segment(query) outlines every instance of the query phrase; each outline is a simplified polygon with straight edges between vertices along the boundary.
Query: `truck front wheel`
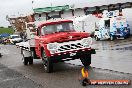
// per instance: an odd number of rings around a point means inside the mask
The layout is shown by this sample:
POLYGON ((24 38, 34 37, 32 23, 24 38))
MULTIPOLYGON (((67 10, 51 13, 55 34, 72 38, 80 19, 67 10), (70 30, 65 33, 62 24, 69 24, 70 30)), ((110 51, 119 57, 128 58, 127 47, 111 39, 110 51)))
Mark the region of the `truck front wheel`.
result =
POLYGON ((33 63, 33 57, 29 57, 28 60, 30 65, 34 64, 33 63))
POLYGON ((90 65, 91 63, 91 55, 87 55, 89 56, 85 56, 81 58, 80 59, 82 63, 85 67, 90 65))
POLYGON ((46 57, 46 55, 43 49, 42 54, 42 56, 43 64, 45 72, 49 73, 53 72, 53 63, 51 59, 51 58, 46 57))
POLYGON ((25 57, 23 53, 23 49, 21 49, 22 60, 24 65, 28 65, 28 57, 25 57))

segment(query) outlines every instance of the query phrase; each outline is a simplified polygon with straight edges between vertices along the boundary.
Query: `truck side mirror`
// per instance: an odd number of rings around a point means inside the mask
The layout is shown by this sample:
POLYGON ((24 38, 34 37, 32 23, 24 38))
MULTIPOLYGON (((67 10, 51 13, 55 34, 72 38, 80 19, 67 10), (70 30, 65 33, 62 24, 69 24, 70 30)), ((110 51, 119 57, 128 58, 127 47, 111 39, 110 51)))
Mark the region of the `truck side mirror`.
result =
POLYGON ((37 31, 36 30, 35 35, 37 35, 37 31))
POLYGON ((36 34, 38 37, 38 28, 36 28, 35 36, 36 34))

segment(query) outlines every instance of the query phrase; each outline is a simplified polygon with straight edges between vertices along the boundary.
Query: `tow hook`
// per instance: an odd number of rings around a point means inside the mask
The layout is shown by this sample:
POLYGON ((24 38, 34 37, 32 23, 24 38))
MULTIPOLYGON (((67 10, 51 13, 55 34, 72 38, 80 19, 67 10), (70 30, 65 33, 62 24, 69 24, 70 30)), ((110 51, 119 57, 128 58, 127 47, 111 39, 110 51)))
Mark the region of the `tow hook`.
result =
POLYGON ((82 86, 86 86, 91 84, 91 82, 89 78, 88 79, 89 76, 88 69, 84 67, 81 69, 81 78, 80 76, 79 80, 82 86))

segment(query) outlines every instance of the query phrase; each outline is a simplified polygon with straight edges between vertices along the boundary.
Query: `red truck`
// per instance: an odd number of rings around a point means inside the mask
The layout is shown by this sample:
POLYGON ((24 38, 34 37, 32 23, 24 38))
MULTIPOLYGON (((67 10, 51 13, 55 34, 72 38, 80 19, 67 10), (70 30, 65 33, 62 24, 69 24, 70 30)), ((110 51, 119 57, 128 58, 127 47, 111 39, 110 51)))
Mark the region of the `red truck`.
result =
POLYGON ((23 57, 23 62, 26 66, 29 62, 29 64, 33 64, 33 59, 37 59, 38 58, 42 59, 44 68, 45 71, 49 73, 53 71, 53 63, 61 62, 66 61, 77 59, 80 59, 83 65, 85 66, 89 66, 91 63, 91 54, 96 54, 95 49, 93 49, 91 48, 92 42, 92 38, 91 38, 89 33, 81 32, 77 32, 74 30, 73 21, 71 20, 57 20, 53 21, 47 21, 42 23, 37 27, 36 34, 34 38, 34 45, 34 46, 30 44, 33 44, 33 42, 30 42, 31 39, 27 39, 30 40, 27 42, 23 42, 16 44, 21 47, 21 53, 23 57))

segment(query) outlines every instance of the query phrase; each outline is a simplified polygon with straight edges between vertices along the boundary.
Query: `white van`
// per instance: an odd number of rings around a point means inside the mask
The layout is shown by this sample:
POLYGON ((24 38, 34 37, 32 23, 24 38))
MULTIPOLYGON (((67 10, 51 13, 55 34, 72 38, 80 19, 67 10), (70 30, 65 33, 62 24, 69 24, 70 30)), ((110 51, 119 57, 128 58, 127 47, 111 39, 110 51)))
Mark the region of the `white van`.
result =
POLYGON ((13 44, 18 43, 23 41, 21 37, 20 39, 20 36, 15 34, 14 35, 10 35, 10 39, 9 39, 11 44, 13 44))

